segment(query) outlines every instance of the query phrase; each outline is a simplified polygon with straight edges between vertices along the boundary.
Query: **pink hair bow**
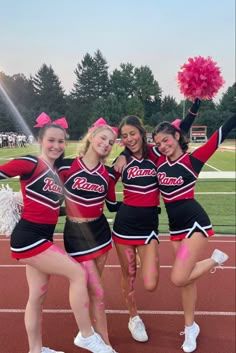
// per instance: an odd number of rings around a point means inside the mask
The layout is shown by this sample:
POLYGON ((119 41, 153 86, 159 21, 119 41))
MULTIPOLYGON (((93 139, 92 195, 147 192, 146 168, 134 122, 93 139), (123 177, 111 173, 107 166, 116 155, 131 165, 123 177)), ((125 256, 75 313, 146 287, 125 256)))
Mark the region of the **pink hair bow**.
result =
POLYGON ((97 119, 92 125, 89 129, 89 133, 90 132, 101 126, 105 126, 106 125, 110 127, 117 136, 118 134, 118 128, 114 127, 109 125, 104 118, 101 117, 97 119))
POLYGON ((42 112, 38 117, 36 120, 37 124, 33 126, 36 127, 41 128, 47 125, 51 125, 51 124, 60 126, 61 127, 65 129, 69 128, 68 127, 68 124, 65 117, 62 117, 56 120, 52 121, 50 117, 44 112, 42 112))
POLYGON ((180 129, 181 119, 178 118, 174 120, 171 124, 173 126, 179 131, 180 131, 180 129))

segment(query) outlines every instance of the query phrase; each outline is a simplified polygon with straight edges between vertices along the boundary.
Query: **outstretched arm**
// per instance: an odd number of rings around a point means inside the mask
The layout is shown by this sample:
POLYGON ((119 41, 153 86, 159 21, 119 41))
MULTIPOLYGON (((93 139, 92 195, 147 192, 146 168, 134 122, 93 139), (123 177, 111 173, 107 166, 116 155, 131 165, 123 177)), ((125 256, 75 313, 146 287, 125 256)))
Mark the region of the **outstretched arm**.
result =
POLYGON ((215 132, 208 140, 205 144, 200 147, 193 152, 192 155, 193 156, 198 159, 205 163, 213 154, 216 151, 219 146, 225 139, 230 131, 236 127, 236 114, 234 114, 216 131, 215 132))
POLYGON ((0 165, 0 179, 6 179, 18 176, 30 177, 34 171, 37 165, 37 158, 31 155, 27 156, 19 157, 6 163, 2 165, 0 165))

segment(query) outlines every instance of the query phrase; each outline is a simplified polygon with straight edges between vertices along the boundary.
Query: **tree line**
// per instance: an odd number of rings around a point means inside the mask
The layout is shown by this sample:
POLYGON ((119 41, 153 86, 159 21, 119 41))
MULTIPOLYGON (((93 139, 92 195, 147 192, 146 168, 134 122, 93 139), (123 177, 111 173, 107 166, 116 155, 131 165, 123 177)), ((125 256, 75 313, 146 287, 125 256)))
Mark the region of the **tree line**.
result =
MULTIPOLYGON (((109 66, 101 51, 97 50, 93 55, 86 53, 82 60, 78 63, 74 72, 75 80, 71 92, 66 94, 59 78, 55 73, 52 66, 44 64, 35 75, 27 78, 21 73, 10 76, 0 71, 0 131, 9 131, 22 132, 22 127, 13 117, 14 111, 6 98, 6 94, 32 130, 37 116, 44 110, 53 120, 65 115, 69 123, 69 134, 71 139, 77 139, 83 136, 89 126, 99 117, 104 117, 111 125, 118 126, 123 116, 132 114, 138 116, 143 120, 148 132, 152 130, 158 123, 165 120, 170 121, 186 114, 192 102, 183 100, 178 104, 174 97, 168 95, 163 97, 161 88, 148 66, 135 67, 132 63, 121 63, 119 67, 109 74, 108 70, 109 66)), ((197 121, 197 125, 208 125, 208 136, 228 118, 232 113, 236 111, 235 98, 236 82, 226 90, 218 104, 212 101, 203 101, 197 121)))

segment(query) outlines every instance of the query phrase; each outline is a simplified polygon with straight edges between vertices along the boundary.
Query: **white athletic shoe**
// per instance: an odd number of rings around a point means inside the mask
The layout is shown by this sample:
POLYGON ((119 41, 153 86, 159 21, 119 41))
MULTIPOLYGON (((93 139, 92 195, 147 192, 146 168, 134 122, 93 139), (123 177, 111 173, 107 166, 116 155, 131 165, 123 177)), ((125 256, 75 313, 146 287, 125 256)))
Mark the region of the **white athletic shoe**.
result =
POLYGON ((197 346, 196 340, 200 332, 200 328, 199 325, 194 322, 192 326, 190 327, 185 326, 185 328, 184 332, 181 332, 180 335, 185 335, 185 339, 183 343, 182 348, 184 352, 188 353, 192 352, 196 350, 197 346))
POLYGON ((107 346, 111 348, 111 353, 118 353, 118 352, 114 350, 111 346, 107 346))
POLYGON ((146 331, 145 326, 141 318, 138 315, 134 317, 129 319, 128 328, 131 333, 132 337, 137 341, 140 342, 144 342, 148 341, 148 336, 146 331))
POLYGON ((79 347, 86 349, 91 352, 96 353, 113 353, 115 352, 112 347, 106 344, 105 343, 101 337, 100 335, 95 332, 91 335, 87 337, 83 337, 81 333, 80 331, 74 339, 74 344, 79 347))
POLYGON ((58 351, 51 349, 47 347, 42 347, 41 352, 42 353, 65 353, 61 351, 58 351))
POLYGON ((225 262, 228 260, 229 256, 225 253, 220 250, 216 249, 215 249, 212 254, 211 256, 211 260, 212 258, 216 263, 216 264, 220 266, 225 262))

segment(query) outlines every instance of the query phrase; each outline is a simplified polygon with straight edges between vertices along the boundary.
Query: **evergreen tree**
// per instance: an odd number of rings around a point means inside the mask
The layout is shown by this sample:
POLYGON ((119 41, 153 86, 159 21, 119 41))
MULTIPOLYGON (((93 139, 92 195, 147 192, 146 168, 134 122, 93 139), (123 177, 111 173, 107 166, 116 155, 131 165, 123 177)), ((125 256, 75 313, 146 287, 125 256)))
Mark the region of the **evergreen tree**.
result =
POLYGON ((141 66, 140 68, 136 68, 134 73, 135 75, 135 94, 143 104, 144 118, 144 123, 151 126, 153 124, 150 120, 151 116, 156 113, 160 111, 161 105, 161 98, 162 92, 157 81, 154 78, 154 76, 151 70, 148 66, 141 66))
POLYGON ((226 92, 223 96, 217 108, 218 108, 219 111, 225 111, 236 112, 236 83, 233 84, 233 85, 228 88, 226 92))
POLYGON ((114 126, 118 126, 120 122, 121 118, 121 117, 125 115, 125 106, 126 100, 117 99, 117 97, 112 95, 111 95, 105 99, 100 99, 96 101, 94 108, 94 112, 92 116, 92 121, 90 122, 94 122, 97 118, 102 117, 110 124, 114 126))
POLYGON ((64 91, 62 87, 61 83, 51 66, 48 66, 44 63, 36 75, 32 79, 33 86, 35 95, 35 100, 36 104, 35 108, 37 113, 44 111, 48 114, 54 118, 58 118, 60 116, 65 114, 66 108, 66 103, 64 91))
POLYGON ((34 100, 33 91, 31 80, 26 79, 26 77, 22 74, 16 74, 12 76, 8 76, 1 72, 0 75, 1 86, 0 89, 0 115, 1 127, 6 131, 17 131, 21 132, 23 130, 26 132, 30 131, 24 125, 22 127, 17 115, 20 114, 22 119, 31 128, 33 124, 34 115, 32 108, 34 104, 34 100))
POLYGON ((94 117, 96 113, 96 109, 95 107, 98 101, 108 96, 109 94, 109 85, 108 66, 106 61, 101 52, 98 49, 93 58, 88 52, 77 66, 75 72, 76 78, 71 95, 72 108, 71 111, 73 117, 72 120, 76 130, 79 135, 83 134, 91 124, 94 120, 94 117))
POLYGON ((76 79, 72 92, 73 97, 79 100, 84 103, 89 103, 97 99, 102 97, 106 97, 109 93, 109 88, 108 67, 107 63, 101 52, 98 49, 93 58, 88 52, 77 66, 75 71, 76 79))
POLYGON ((94 55, 94 67, 95 73, 94 71, 95 77, 95 87, 96 99, 99 98, 103 98, 108 96, 109 95, 109 91, 110 85, 108 71, 108 67, 107 63, 100 50, 97 50, 94 55))
POLYGON ((176 116, 177 115, 178 109, 178 105, 174 97, 168 95, 164 97, 161 104, 161 112, 163 116, 167 114, 168 113, 175 112, 176 116))
POLYGON ((110 77, 111 93, 119 99, 124 100, 122 99, 127 99, 134 96, 135 94, 135 82, 134 71, 134 67, 131 63, 127 63, 127 64, 122 63, 121 65, 120 63, 120 69, 115 69, 112 73, 110 77))
POLYGON ((91 55, 87 53, 82 60, 80 65, 80 63, 79 62, 75 71, 76 79, 76 81, 73 88, 72 93, 73 98, 78 99, 82 102, 86 103, 91 101, 95 99, 96 98, 95 75, 94 76, 95 68, 95 64, 93 59, 91 55))
POLYGON ((134 72, 135 78, 135 93, 138 98, 144 103, 145 101, 149 101, 151 97, 155 98, 156 99, 161 97, 161 90, 159 87, 158 83, 154 78, 154 76, 151 70, 148 66, 141 66, 140 68, 136 68, 134 72))

